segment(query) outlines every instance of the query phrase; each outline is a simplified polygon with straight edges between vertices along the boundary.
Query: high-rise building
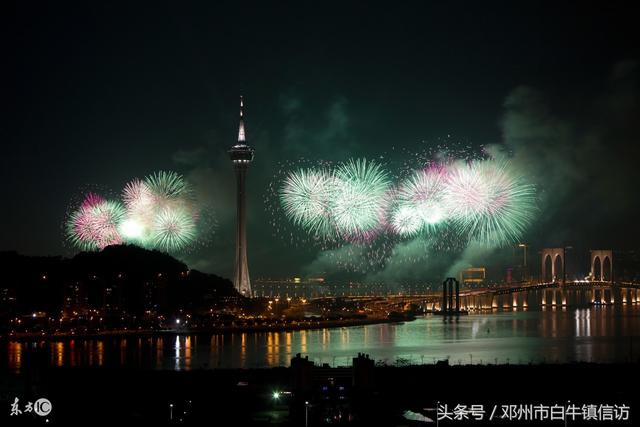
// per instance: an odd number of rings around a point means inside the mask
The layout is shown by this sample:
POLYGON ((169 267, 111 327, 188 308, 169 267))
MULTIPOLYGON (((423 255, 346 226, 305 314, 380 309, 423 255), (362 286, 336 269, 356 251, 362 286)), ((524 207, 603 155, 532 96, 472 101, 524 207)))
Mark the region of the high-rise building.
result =
POLYGON ((235 264, 235 269, 233 282, 236 289, 245 296, 251 297, 252 293, 248 267, 246 247, 246 179, 248 168, 254 157, 254 149, 246 144, 246 139, 244 123, 243 98, 240 96, 240 117, 237 143, 228 150, 229 155, 233 165, 236 176, 237 189, 236 193, 237 205, 236 251, 235 264))

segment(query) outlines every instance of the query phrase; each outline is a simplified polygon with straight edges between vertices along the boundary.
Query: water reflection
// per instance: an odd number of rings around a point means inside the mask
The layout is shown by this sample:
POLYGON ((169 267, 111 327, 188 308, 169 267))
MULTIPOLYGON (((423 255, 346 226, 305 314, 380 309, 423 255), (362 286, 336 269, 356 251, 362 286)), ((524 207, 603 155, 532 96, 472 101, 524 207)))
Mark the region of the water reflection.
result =
MULTIPOLYGON (((299 330, 300 340, 300 352, 301 354, 305 354, 308 352, 307 347, 307 335, 308 331, 304 330, 300 331, 299 330)), ((325 348, 324 346, 323 350, 327 350, 326 346, 325 348)), ((328 332, 328 330, 326 329, 322 330, 328 332)))
POLYGON ((579 309, 576 309, 575 312, 576 328, 575 326, 576 333, 576 337, 584 337, 582 336, 591 337, 591 311, 587 309, 583 310, 579 309))
POLYGON ((23 343, 19 342, 8 342, 8 360, 9 368, 17 372, 20 372, 22 365, 22 355, 23 343))
POLYGON ((43 362, 52 366, 129 366, 156 369, 187 370, 193 369, 269 367, 286 365, 297 352, 317 362, 344 365, 359 352, 365 352, 375 359, 393 363, 399 359, 429 363, 450 356, 452 362, 484 361, 539 362, 591 361, 604 362, 626 361, 638 352, 640 329, 640 307, 635 305, 570 309, 560 306, 549 306, 543 311, 524 310, 464 316, 445 322, 439 316, 431 316, 405 323, 372 325, 344 328, 286 332, 266 332, 208 335, 181 335, 168 337, 77 339, 54 341, 12 342, 4 343, 9 369, 18 372, 43 362))
POLYGON ((63 342, 59 342, 54 344, 55 346, 55 353, 56 366, 60 367, 63 366, 64 358, 64 344, 63 342))
POLYGON ((104 357, 104 344, 101 340, 96 342, 96 353, 98 366, 102 366, 103 365, 104 357))
POLYGON ((192 337, 190 336, 186 336, 185 338, 184 353, 184 367, 186 370, 190 370, 191 366, 192 352, 192 337))

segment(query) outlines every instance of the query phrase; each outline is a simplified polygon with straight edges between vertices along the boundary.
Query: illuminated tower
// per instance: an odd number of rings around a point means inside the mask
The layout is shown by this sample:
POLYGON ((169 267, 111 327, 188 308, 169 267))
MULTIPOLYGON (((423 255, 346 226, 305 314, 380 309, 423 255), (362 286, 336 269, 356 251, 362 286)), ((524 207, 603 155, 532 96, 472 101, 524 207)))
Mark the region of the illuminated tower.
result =
POLYGON ((248 266, 246 248, 246 177, 248 168, 254 157, 254 149, 246 144, 243 111, 243 99, 241 95, 240 100, 240 115, 238 137, 238 142, 228 150, 229 155, 233 165, 236 176, 237 186, 236 196, 237 200, 237 217, 235 271, 233 282, 236 290, 245 296, 250 297, 252 294, 248 266))

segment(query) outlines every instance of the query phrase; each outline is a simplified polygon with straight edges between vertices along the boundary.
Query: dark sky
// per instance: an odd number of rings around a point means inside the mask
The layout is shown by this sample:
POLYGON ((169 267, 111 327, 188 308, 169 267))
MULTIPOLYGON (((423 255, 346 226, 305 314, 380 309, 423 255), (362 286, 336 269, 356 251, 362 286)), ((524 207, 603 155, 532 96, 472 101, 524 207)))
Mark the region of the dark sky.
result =
MULTIPOLYGON (((473 146, 503 144, 538 186, 542 200, 539 218, 524 238, 535 247, 572 244, 585 250, 591 247, 632 248, 640 237, 638 222, 638 77, 637 16, 627 2, 386 2, 265 2, 38 2, 4 3, 1 21, 3 62, 2 191, 0 250, 8 249, 30 254, 72 254, 64 244, 61 228, 70 201, 90 184, 117 192, 128 180, 162 169, 176 170, 191 179, 203 197, 215 205, 219 228, 210 246, 185 256, 189 263, 205 270, 229 276, 233 259, 233 174, 225 151, 236 137, 238 94, 246 97, 248 139, 257 152, 249 177, 249 256, 254 276, 324 273, 323 255, 315 248, 290 248, 287 240, 273 235, 263 198, 281 160, 371 158, 421 150, 450 139, 473 146)), ((453 253, 433 271, 427 260, 406 271, 372 272, 385 279, 419 278, 460 262, 488 262, 453 253)))

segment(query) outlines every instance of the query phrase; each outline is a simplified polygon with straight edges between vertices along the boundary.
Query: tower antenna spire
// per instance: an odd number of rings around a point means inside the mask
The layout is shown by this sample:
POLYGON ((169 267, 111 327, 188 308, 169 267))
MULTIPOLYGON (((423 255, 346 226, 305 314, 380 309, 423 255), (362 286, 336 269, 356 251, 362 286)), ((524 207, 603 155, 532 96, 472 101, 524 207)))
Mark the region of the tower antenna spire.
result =
POLYGON ((244 105, 243 101, 243 97, 241 94, 240 99, 240 118, 239 123, 238 138, 238 142, 241 144, 245 144, 246 140, 244 122, 244 110, 243 112, 244 105))

